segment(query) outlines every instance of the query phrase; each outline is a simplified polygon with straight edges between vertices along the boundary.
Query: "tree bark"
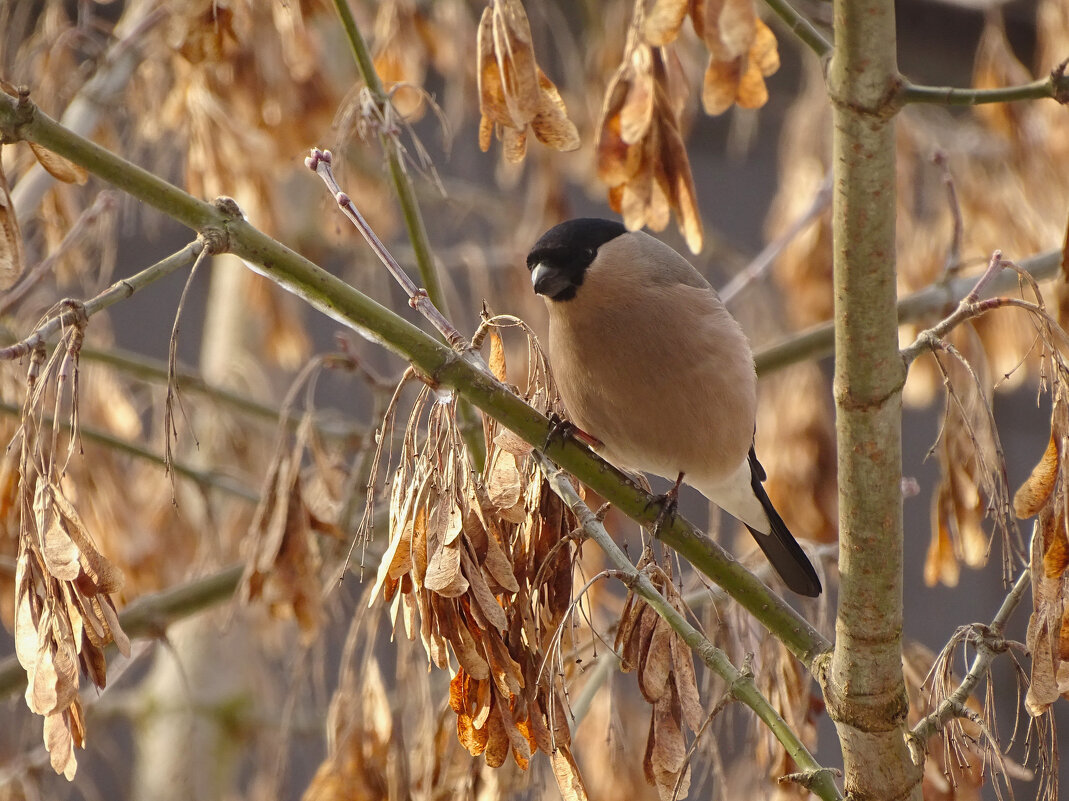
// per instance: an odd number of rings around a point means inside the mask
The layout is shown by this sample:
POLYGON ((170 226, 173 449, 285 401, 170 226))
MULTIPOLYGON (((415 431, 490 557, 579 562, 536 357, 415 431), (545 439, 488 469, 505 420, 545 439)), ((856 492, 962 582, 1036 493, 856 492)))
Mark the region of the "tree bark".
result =
POLYGON ((895 148, 893 119, 899 104, 900 78, 897 69, 893 0, 836 0, 834 7, 835 47, 828 71, 829 95, 834 106, 834 192, 835 392, 840 490, 840 594, 836 628, 836 645, 822 680, 830 716, 835 721, 843 750, 846 792, 854 799, 921 799, 921 768, 912 763, 905 741, 907 701, 901 665, 903 543, 901 487, 901 389, 906 373, 897 342, 895 242, 895 148))

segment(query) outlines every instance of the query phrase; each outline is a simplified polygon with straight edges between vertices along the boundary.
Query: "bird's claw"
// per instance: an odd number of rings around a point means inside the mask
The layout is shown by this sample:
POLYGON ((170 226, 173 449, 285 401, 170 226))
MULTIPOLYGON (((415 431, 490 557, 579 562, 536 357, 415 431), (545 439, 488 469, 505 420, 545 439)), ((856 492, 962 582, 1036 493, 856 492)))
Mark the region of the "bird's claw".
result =
POLYGON ((555 412, 550 412, 548 416, 550 423, 550 429, 543 444, 543 452, 556 440, 562 444, 569 437, 573 438, 586 444, 593 449, 600 447, 602 442, 581 429, 573 423, 563 418, 555 412))
POLYGON ((549 431, 544 441, 542 451, 547 450, 554 440, 558 440, 562 445, 566 438, 572 434, 576 427, 569 421, 563 418, 555 412, 550 412, 548 416, 550 423, 549 431))
POLYGON ((680 473, 674 485, 665 493, 654 496, 647 502, 645 508, 646 512, 654 505, 660 505, 659 511, 653 522, 651 529, 654 536, 658 536, 659 532, 666 522, 670 522, 671 518, 675 515, 677 510, 679 489, 685 474, 680 473))

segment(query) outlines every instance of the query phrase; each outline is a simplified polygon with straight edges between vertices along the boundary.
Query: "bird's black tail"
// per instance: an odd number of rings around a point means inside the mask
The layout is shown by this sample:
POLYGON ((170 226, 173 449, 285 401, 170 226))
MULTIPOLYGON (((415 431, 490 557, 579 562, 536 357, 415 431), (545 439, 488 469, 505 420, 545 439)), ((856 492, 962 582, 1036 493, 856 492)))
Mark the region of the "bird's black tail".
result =
POLYGON ((816 597, 823 591, 820 581, 810 561, 772 504, 762 484, 765 477, 764 469, 757 460, 755 452, 752 446, 749 455, 752 488, 765 511, 770 522, 771 532, 766 534, 746 525, 759 546, 772 566, 790 589, 803 596, 816 597))

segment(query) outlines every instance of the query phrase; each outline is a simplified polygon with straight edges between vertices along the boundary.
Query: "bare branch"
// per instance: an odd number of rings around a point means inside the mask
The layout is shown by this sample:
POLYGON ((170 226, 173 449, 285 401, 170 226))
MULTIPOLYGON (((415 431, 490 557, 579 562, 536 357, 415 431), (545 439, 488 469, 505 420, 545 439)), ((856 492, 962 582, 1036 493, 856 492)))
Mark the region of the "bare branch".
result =
MULTIPOLYGON (((801 361, 830 355, 833 350, 833 324, 829 321, 788 336, 756 353, 755 357, 758 373, 763 375, 801 361)), ((915 321, 942 311, 950 305, 958 302, 974 288, 976 279, 970 275, 939 283, 918 291, 899 300, 897 306, 899 324, 915 321)), ((1019 262, 1021 270, 1037 280, 1050 279, 1058 273, 1061 257, 1061 250, 1051 250, 1019 262)), ((986 287, 993 292, 1007 291, 1016 285, 1015 276, 1006 272, 986 287)))
POLYGON ((901 100, 906 103, 923 103, 954 106, 967 106, 1035 99, 1050 98, 1063 105, 1069 102, 1069 76, 1065 75, 1069 61, 1064 61, 1053 69, 1048 77, 1026 84, 1018 86, 987 89, 972 89, 948 87, 923 86, 906 83, 901 92, 901 100))
POLYGON ((57 334, 65 326, 72 323, 76 315, 83 314, 87 318, 132 295, 139 290, 161 278, 196 261, 204 249, 204 243, 198 240, 131 277, 116 282, 110 287, 93 298, 84 302, 69 300, 58 305, 60 310, 37 327, 31 335, 16 343, 0 350, 0 361, 22 358, 57 334))
POLYGON ((936 710, 917 723, 909 735, 908 742, 915 764, 923 764, 927 741, 937 731, 945 726, 947 722, 957 717, 973 717, 974 713, 964 705, 981 680, 986 676, 995 657, 1005 652, 1007 647, 1002 635, 1007 621, 1020 604, 1030 586, 1031 572, 1026 568, 1020 575, 989 625, 985 627, 977 627, 978 636, 974 640, 977 652, 968 672, 957 689, 941 702, 936 710))
POLYGON ((342 191, 333 174, 331 152, 313 148, 310 155, 305 161, 306 165, 321 177, 345 215, 357 228, 379 258, 409 298, 409 305, 421 313, 442 335, 451 346, 457 349, 465 349, 471 346, 467 340, 444 315, 432 300, 428 291, 416 285, 378 237, 347 194, 342 191))
POLYGON ((766 0, 766 4, 772 9, 794 35, 820 58, 825 60, 830 58, 835 46, 806 18, 786 0, 766 0))
POLYGON ((112 214, 117 206, 117 195, 114 191, 106 190, 99 193, 93 203, 83 211, 68 231, 56 249, 25 274, 20 281, 5 294, 0 304, 0 317, 5 316, 43 276, 52 270, 60 257, 74 247, 94 224, 103 216, 112 214))
POLYGON ((763 275, 787 246, 792 241, 829 207, 831 200, 832 175, 829 171, 818 189, 809 207, 788 227, 786 231, 765 247, 750 263, 746 268, 734 276, 719 292, 722 301, 727 304, 748 285, 763 275))
POLYGON ((919 333, 913 343, 902 349, 901 356, 908 366, 922 353, 937 346, 938 341, 962 322, 982 315, 996 308, 1015 307, 1027 310, 1047 324, 1052 334, 1062 340, 1064 345, 1069 346, 1069 337, 1040 304, 1013 297, 999 297, 980 301, 981 296, 1003 268, 1011 267, 1011 273, 1030 282, 1036 291, 1035 278, 1020 267, 1002 259, 1002 251, 996 250, 992 255, 988 267, 953 312, 935 325, 919 333))

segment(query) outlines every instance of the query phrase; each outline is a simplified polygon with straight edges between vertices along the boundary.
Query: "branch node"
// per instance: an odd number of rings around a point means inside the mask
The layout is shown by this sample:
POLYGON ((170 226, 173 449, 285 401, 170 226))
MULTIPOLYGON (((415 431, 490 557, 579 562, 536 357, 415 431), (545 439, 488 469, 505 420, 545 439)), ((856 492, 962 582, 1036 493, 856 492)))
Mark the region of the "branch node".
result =
POLYGON ((229 222, 245 220, 245 216, 241 208, 233 198, 226 196, 219 196, 212 203, 212 207, 223 215, 222 225, 205 227, 200 233, 199 241, 203 243, 202 247, 207 248, 208 255, 215 255, 230 251, 230 234, 228 228, 229 222))
POLYGON ((779 777, 776 781, 781 784, 792 783, 796 783, 808 790, 812 790, 818 780, 826 776, 830 776, 834 778, 842 777, 842 771, 835 768, 824 767, 816 769, 789 773, 779 777))
POLYGON ((246 216, 235 199, 228 196, 219 196, 214 200, 212 204, 214 208, 222 213, 226 217, 232 220, 245 220, 246 216))
POLYGON ((215 255, 228 252, 229 248, 229 235, 225 229, 216 227, 209 227, 200 232, 200 238, 199 240, 207 251, 208 255, 215 255))
POLYGON ((1066 59, 1051 70, 1050 77, 1052 98, 1061 105, 1069 105, 1069 80, 1066 79, 1066 71, 1069 66, 1069 59, 1066 59))
POLYGON ((928 751, 925 739, 913 731, 907 731, 905 734, 905 742, 910 754, 911 760, 915 766, 919 767, 924 765, 928 751))

